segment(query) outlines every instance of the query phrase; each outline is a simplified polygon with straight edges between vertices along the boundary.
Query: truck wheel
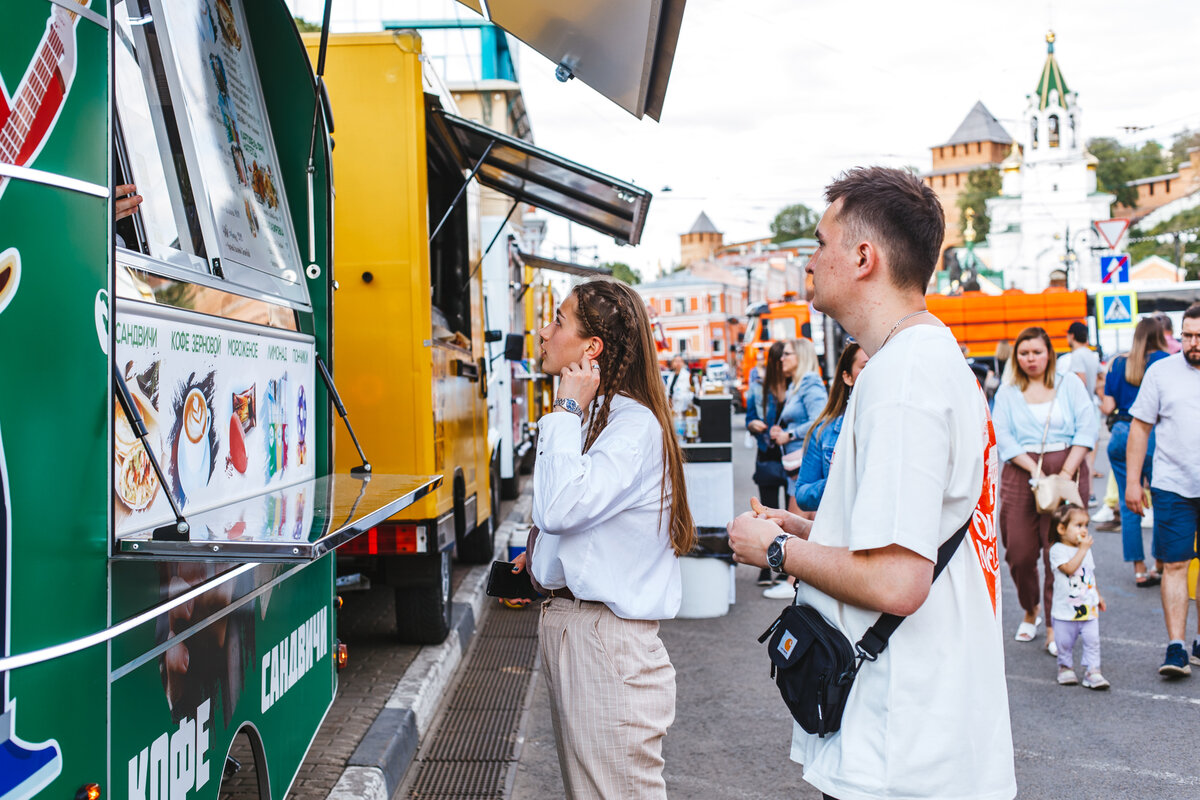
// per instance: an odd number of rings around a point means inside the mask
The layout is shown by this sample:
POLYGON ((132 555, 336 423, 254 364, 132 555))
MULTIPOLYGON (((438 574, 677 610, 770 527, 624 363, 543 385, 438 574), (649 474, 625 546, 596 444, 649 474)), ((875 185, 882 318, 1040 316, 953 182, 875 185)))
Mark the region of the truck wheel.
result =
POLYGON ((489 470, 489 492, 492 504, 490 516, 478 525, 471 532, 460 538, 457 549, 458 558, 461 563, 486 564, 494 560, 495 532, 498 527, 500 506, 499 487, 499 453, 497 452, 491 460, 489 470))
POLYGON ((493 560, 494 552, 494 534, 495 528, 493 523, 495 516, 486 519, 460 541, 457 548, 458 560, 463 563, 472 564, 484 564, 489 563, 493 560))
POLYGON ((395 609, 398 640, 404 643, 421 644, 438 644, 444 641, 450 630, 452 605, 450 571, 451 562, 450 551, 446 550, 439 553, 405 557, 406 561, 414 562, 406 565, 410 579, 395 588, 395 609))
POLYGON ((502 484, 500 462, 500 454, 498 450, 492 457, 489 473, 491 496, 491 510, 490 514, 491 526, 493 531, 498 529, 500 522, 501 505, 503 500, 502 495, 502 484))

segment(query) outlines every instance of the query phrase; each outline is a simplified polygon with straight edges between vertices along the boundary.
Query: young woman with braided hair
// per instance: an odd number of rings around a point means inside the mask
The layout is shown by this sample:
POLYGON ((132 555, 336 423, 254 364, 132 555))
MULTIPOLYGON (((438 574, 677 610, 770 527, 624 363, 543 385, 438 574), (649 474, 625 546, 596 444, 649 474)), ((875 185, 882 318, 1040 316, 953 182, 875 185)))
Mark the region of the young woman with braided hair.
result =
MULTIPOLYGON (((554 410, 540 419, 532 517, 537 529, 527 552, 531 575, 549 597, 543 605, 539 629, 542 660, 549 693, 558 754, 567 798, 666 798, 661 741, 675 716, 675 671, 658 635, 659 620, 675 617, 682 597, 678 557, 692 550, 696 537, 686 495, 682 456, 657 365, 655 341, 643 301, 629 286, 601 279, 578 285, 560 306, 554 320, 539 332, 544 372, 561 376, 554 410)), ((527 564, 524 556, 517 558, 517 572, 527 564)))

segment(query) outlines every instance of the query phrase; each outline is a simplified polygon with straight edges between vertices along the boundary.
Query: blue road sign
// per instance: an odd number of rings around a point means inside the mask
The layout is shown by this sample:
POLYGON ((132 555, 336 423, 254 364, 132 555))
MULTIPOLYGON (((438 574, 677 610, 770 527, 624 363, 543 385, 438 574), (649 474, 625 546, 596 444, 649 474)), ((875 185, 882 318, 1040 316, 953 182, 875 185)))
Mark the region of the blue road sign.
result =
POLYGON ((1129 283, 1129 272, 1130 260, 1128 254, 1101 255, 1101 278, 1103 283, 1129 283))
POLYGON ((1097 321, 1098 328, 1130 328, 1136 326, 1137 310, 1137 296, 1135 292, 1116 292, 1107 294, 1097 295, 1098 312, 1097 321))

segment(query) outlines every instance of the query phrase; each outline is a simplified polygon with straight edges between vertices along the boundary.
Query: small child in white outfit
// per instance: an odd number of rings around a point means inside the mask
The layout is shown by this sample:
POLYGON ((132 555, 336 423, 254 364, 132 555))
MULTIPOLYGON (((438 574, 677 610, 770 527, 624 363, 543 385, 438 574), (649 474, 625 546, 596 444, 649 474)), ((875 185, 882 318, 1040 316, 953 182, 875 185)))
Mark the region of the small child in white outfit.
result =
POLYGON ((1100 672, 1099 612, 1106 610, 1106 602, 1096 589, 1095 568, 1091 548, 1093 541, 1088 529, 1089 514, 1082 508, 1068 502, 1055 511, 1051 529, 1049 559, 1054 576, 1052 607, 1058 666, 1057 682, 1061 685, 1074 685, 1081 683, 1073 667, 1073 648, 1077 637, 1083 641, 1082 664, 1085 674, 1081 684, 1086 688, 1098 690, 1108 689, 1110 685, 1100 672))

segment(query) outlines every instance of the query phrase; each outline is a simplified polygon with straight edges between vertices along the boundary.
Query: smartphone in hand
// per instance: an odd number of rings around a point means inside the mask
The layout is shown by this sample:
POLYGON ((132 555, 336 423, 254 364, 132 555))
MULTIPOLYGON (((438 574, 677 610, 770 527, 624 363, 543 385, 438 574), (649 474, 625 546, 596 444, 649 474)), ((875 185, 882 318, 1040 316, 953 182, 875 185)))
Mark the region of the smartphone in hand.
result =
POLYGON ((539 594, 533 587, 528 568, 515 575, 512 571, 514 566, 512 562, 497 561, 492 563, 485 592, 489 596, 505 599, 515 599, 532 600, 538 598, 539 594))

